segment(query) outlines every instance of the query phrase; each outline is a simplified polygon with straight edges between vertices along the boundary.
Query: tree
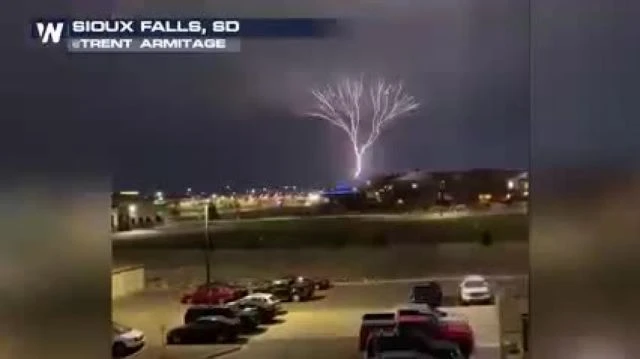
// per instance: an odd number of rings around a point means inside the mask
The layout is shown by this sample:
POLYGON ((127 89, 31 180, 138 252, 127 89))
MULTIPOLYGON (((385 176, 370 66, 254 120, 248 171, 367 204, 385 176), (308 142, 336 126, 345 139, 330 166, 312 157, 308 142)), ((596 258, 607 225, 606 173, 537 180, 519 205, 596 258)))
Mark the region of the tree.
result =
POLYGON ((324 120, 344 131, 348 136, 353 152, 355 162, 353 177, 358 178, 362 171, 363 159, 368 150, 370 150, 384 129, 392 122, 406 115, 420 106, 411 95, 406 94, 402 83, 391 84, 382 79, 366 82, 362 75, 360 78, 345 78, 323 88, 310 90, 316 102, 315 107, 307 113, 308 117, 324 120))

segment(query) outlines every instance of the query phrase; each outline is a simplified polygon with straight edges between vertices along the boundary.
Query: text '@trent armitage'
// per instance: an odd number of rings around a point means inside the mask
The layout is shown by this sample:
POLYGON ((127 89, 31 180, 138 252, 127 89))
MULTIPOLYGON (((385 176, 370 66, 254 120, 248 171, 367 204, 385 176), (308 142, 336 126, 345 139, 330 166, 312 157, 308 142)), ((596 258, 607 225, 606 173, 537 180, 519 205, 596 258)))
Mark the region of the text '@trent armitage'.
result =
POLYGON ((99 39, 81 38, 81 39, 69 39, 69 50, 72 52, 160 52, 173 51, 196 52, 237 52, 240 48, 240 39, 210 38, 103 38, 99 39))

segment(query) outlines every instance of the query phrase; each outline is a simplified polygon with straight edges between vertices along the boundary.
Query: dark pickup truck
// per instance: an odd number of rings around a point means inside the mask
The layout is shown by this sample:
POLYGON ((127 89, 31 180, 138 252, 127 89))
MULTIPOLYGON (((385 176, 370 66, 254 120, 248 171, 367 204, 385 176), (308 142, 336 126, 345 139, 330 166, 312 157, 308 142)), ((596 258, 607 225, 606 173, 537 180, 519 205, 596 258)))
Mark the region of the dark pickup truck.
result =
POLYGON ((441 306, 443 301, 443 292, 441 287, 439 283, 435 282, 426 282, 426 283, 417 285, 413 287, 410 293, 410 302, 418 304, 426 304, 435 309, 441 306))

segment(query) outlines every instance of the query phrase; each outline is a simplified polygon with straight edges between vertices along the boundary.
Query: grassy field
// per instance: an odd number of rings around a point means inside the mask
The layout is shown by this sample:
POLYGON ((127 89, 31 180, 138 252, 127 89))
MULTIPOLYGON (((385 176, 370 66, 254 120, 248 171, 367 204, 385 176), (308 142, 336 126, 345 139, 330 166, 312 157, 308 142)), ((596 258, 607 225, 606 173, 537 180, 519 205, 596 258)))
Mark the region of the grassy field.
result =
MULTIPOLYGON (((212 274, 217 279, 272 278, 288 273, 297 273, 315 276, 322 276, 338 280, 360 280, 364 278, 402 278, 436 276, 453 276, 475 273, 490 275, 520 275, 528 273, 528 243, 524 241, 497 242, 489 248, 478 243, 444 243, 432 245, 412 245, 381 247, 307 248, 293 251, 286 249, 271 249, 263 251, 234 249, 222 249, 211 252, 212 274)), ((144 265, 148 281, 158 283, 165 282, 171 287, 182 288, 204 281, 204 258, 202 250, 196 249, 114 249, 114 264, 134 263, 144 265)))
MULTIPOLYGON (((226 228, 220 228, 211 232, 210 237, 214 249, 291 249, 314 248, 375 247, 385 247, 397 244, 430 244, 460 242, 480 242, 484 232, 490 233, 493 242, 514 241, 526 241, 528 237, 528 217, 524 215, 495 215, 493 216, 465 217, 461 218, 423 221, 393 221, 351 218, 306 218, 294 220, 266 221, 248 222, 226 228)), ((204 244, 203 233, 199 233, 164 236, 143 240, 120 240, 114 243, 114 249, 127 249, 176 248, 189 249, 202 248, 204 244)))

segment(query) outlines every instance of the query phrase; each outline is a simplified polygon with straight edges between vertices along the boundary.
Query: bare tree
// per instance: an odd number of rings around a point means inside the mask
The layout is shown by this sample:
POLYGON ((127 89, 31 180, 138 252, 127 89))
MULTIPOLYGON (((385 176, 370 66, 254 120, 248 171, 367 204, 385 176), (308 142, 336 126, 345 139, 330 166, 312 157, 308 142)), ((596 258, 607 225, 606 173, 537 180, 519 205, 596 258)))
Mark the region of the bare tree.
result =
POLYGON ((413 97, 405 93, 402 83, 390 84, 382 79, 366 83, 364 77, 356 78, 344 78, 334 84, 318 89, 312 89, 311 92, 316 102, 315 108, 306 114, 307 116, 324 120, 346 132, 352 147, 355 160, 354 178, 358 178, 362 171, 363 159, 368 150, 372 147, 385 127, 393 121, 420 107, 413 97))

